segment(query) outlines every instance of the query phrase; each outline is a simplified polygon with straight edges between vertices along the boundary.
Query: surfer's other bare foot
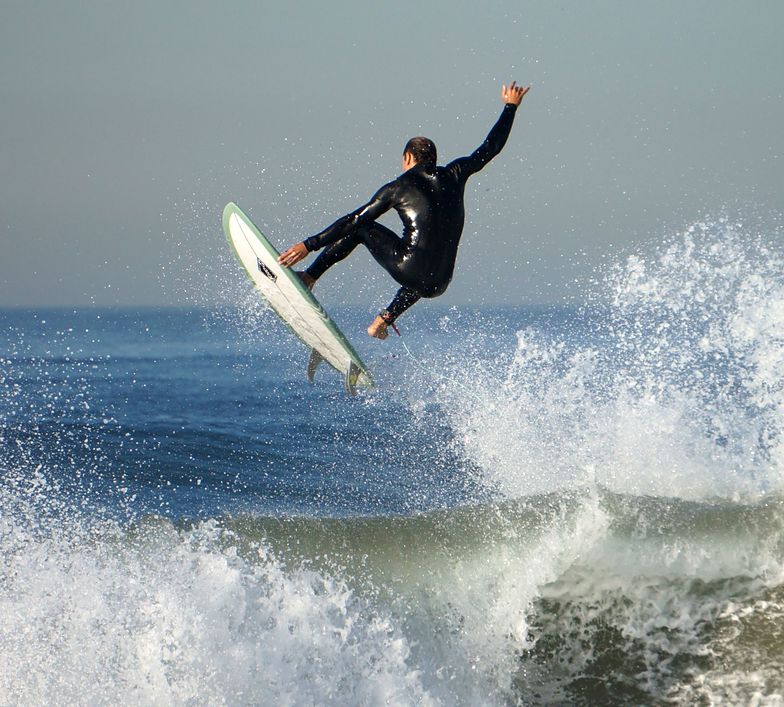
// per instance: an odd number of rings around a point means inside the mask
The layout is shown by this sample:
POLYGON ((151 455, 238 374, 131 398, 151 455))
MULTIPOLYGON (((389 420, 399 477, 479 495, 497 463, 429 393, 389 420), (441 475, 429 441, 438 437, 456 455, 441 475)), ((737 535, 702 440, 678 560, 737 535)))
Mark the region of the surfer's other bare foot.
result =
POLYGON ((315 284, 316 280, 305 271, 298 271, 296 274, 300 279, 303 285, 311 292, 315 284))
POLYGON ((367 331, 370 336, 383 340, 387 338, 388 334, 388 326, 384 319, 378 316, 368 328, 367 331))

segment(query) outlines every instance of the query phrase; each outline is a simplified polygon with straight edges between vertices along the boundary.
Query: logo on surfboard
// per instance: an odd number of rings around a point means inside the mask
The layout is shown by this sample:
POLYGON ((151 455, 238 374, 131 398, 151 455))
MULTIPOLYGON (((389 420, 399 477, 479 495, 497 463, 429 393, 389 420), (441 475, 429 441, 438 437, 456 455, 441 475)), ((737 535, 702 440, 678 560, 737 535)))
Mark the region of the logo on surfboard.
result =
POLYGON ((274 282, 277 280, 277 275, 270 270, 257 256, 257 264, 258 270, 268 278, 274 282))

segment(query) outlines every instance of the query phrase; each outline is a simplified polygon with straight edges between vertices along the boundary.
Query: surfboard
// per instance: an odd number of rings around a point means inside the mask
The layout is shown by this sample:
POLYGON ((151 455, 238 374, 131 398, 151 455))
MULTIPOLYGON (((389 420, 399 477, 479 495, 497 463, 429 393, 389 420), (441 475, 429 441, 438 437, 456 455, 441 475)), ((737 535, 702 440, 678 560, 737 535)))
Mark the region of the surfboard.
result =
POLYGON ((292 270, 278 264, 279 252, 235 203, 228 203, 223 211, 223 226, 226 237, 235 254, 262 297, 297 337, 311 349, 307 370, 308 379, 313 382, 319 363, 326 362, 343 376, 346 390, 353 395, 358 387, 373 387, 372 376, 355 350, 330 316, 292 270))

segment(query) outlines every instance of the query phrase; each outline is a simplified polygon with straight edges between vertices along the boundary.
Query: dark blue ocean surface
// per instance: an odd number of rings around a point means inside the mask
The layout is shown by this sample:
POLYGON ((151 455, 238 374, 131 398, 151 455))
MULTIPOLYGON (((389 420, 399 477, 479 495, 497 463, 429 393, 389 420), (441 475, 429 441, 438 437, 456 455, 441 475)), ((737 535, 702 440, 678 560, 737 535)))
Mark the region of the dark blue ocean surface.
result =
MULTIPOLYGON (((453 332, 437 325, 456 316, 432 309, 405 322, 406 343, 422 357, 413 362, 398 340, 363 342, 365 312, 341 312, 338 319, 353 336, 380 381, 377 388, 352 398, 345 394, 340 375, 325 365, 313 386, 304 377, 308 352, 271 314, 264 317, 265 328, 244 328, 245 319, 234 311, 181 310, 89 310, 7 311, 0 313, 7 421, 5 442, 25 453, 37 446, 65 477, 79 469, 79 483, 90 487, 95 505, 121 506, 123 513, 197 517, 240 512, 331 514, 402 514, 486 498, 486 490, 474 483, 471 464, 457 456, 453 434, 435 405, 426 404, 413 416, 403 393, 414 371, 423 378, 423 392, 443 382, 444 371, 427 358, 430 350, 450 350, 452 358, 460 355, 471 333, 505 331, 509 350, 514 350, 514 331, 533 323, 564 322, 575 314, 561 310, 462 312, 453 332)), ((471 380, 458 381, 470 389, 471 380)))
POLYGON ((423 301, 400 321, 403 339, 371 340, 363 333, 374 312, 368 308, 331 312, 375 375, 377 387, 350 398, 339 375, 324 365, 311 385, 305 375, 308 352, 273 315, 259 306, 160 310, 65 309, 0 311, 0 695, 17 704, 304 704, 364 705, 633 704, 781 703, 784 693, 780 638, 784 625, 784 272, 779 252, 724 221, 697 225, 665 243, 654 260, 631 256, 586 290, 585 302, 572 307, 447 308, 423 301))

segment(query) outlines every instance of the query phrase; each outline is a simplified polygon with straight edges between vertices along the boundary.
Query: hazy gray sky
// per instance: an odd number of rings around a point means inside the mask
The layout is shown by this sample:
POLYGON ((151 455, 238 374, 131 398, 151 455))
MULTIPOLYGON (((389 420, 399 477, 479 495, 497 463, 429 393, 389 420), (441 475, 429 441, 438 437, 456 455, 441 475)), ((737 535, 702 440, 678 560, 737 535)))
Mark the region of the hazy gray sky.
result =
MULTIPOLYGON (((784 2, 606 0, 599 2, 313 2, 45 2, 0 0, 0 306, 185 303, 200 289, 205 303, 221 301, 223 285, 242 274, 229 260, 219 220, 223 203, 234 199, 281 248, 306 237, 358 205, 398 172, 401 147, 410 135, 425 134, 437 141, 442 162, 468 152, 480 143, 500 112, 499 84, 512 78, 531 85, 504 153, 468 184, 468 218, 454 282, 442 303, 556 301, 598 263, 622 250, 647 247, 664 233, 710 212, 747 207, 775 212, 784 206, 784 2)), ((396 286, 362 253, 320 285, 324 292, 339 290, 341 302, 370 297, 384 305, 396 286)))

